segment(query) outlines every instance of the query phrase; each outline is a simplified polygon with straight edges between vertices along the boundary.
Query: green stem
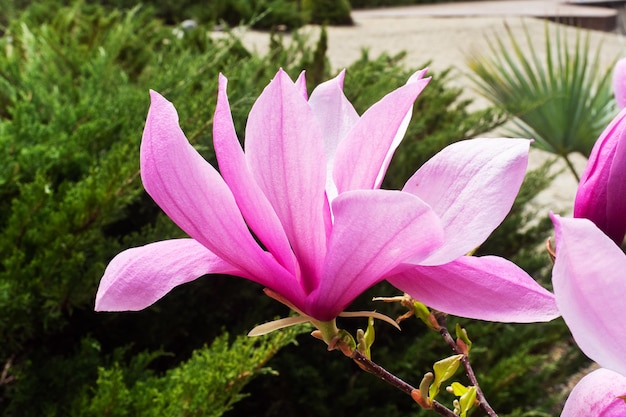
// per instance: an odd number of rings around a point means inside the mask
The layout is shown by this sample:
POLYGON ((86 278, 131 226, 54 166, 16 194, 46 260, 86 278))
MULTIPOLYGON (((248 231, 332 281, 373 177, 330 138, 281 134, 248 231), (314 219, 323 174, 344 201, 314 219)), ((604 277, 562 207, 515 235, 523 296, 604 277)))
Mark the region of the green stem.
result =
POLYGON ((323 340, 326 344, 330 344, 337 335, 339 333, 339 329, 337 328, 335 319, 325 322, 319 321, 315 321, 311 320, 313 324, 320 332, 323 340))
POLYGON ((567 154, 562 154, 561 156, 565 161, 568 168, 575 178, 578 183, 580 182, 580 178, 572 163, 568 157, 567 154))

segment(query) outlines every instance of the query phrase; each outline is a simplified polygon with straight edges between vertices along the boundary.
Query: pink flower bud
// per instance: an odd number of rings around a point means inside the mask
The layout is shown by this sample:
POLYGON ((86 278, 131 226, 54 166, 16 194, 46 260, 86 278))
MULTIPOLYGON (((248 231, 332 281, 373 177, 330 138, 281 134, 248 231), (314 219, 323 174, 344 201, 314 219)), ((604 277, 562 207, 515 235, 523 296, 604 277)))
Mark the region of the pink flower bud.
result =
MULTIPOLYGON (((587 165, 581 178, 574 205, 574 217, 590 219, 600 229, 620 246, 626 233, 626 110, 623 110, 609 125, 600 136, 592 151, 587 165)), ((626 82, 623 90, 626 92, 626 82)), ((626 61, 624 67, 626 75, 626 61)))

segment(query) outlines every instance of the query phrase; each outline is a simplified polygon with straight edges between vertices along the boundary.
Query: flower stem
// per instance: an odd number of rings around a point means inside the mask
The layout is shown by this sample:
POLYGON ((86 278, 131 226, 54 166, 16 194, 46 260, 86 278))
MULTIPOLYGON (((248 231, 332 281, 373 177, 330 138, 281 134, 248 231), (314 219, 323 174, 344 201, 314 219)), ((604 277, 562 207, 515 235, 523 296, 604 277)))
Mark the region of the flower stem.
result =
POLYGON ((479 384, 468 357, 458 345, 447 329, 446 314, 437 312, 434 315, 440 327, 439 332, 445 341, 452 349, 454 353, 463 355, 461 362, 466 372, 466 374, 471 384, 476 387, 476 397, 479 402, 481 408, 486 412, 489 417, 498 417, 497 414, 489 404, 479 384))
POLYGON ((334 318, 333 320, 324 322, 311 319, 312 324, 319 330, 322 340, 329 345, 336 336, 340 332, 336 325, 336 321, 334 318))

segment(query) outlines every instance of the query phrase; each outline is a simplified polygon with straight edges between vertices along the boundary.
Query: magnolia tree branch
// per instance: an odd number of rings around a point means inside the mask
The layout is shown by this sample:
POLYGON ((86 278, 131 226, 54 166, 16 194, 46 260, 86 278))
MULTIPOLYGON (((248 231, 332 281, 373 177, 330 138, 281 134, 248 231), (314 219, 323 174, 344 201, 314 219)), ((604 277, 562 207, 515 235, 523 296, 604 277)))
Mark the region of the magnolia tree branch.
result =
MULTIPOLYGON (((357 364, 362 369, 370 373, 413 398, 416 392, 419 392, 419 390, 392 374, 388 371, 368 358, 362 353, 359 350, 355 349, 350 356, 357 364)), ((445 417, 458 417, 453 412, 437 401, 432 400, 431 410, 445 417)))
POLYGON ((451 335, 447 328, 446 317, 445 313, 436 312, 434 315, 440 328, 439 331, 445 342, 451 347, 455 354, 459 354, 463 355, 461 361, 471 385, 476 386, 476 397, 479 402, 481 408, 486 412, 489 417, 498 417, 497 414, 489 404, 479 384, 468 357, 466 350, 461 348, 451 335))
MULTIPOLYGON (((454 340, 447 327, 447 314, 433 310, 429 311, 424 305, 425 315, 419 307, 420 303, 418 303, 406 294, 404 296, 375 298, 374 300, 389 302, 399 302, 410 311, 396 319, 397 323, 414 315, 427 324, 429 328, 439 332, 440 334, 456 355, 460 355, 460 362, 463 366, 470 383, 476 390, 476 400, 479 406, 486 412, 489 417, 499 417, 488 402, 479 384, 468 357, 469 348, 464 340, 454 340)), ((346 343, 346 339, 337 336, 334 343, 329 344, 329 350, 339 349, 347 356, 351 358, 364 370, 374 375, 403 392, 411 396, 413 400, 425 409, 430 409, 443 416, 452 417, 458 415, 434 399, 429 398, 429 387, 433 380, 433 374, 429 373, 425 375, 419 390, 389 372, 369 359, 359 348, 355 348, 352 340, 352 348, 346 343)))

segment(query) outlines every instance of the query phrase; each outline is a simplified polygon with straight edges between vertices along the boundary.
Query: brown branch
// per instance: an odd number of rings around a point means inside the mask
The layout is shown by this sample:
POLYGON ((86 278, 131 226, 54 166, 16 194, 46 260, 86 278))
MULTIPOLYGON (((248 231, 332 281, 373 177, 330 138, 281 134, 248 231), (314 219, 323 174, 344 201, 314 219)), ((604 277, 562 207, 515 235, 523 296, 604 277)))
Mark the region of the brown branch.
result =
POLYGON ((434 315, 440 327, 439 332, 445 341, 452 349, 454 353, 463 355, 461 362, 466 372, 466 374, 470 382, 476 389, 476 397, 479 402, 481 408, 486 412, 489 417, 499 417, 488 402, 479 384, 468 357, 464 349, 460 348, 459 346, 447 329, 446 317, 445 313, 433 312, 434 315))
MULTIPOLYGON (((394 375, 379 365, 372 361, 359 351, 356 349, 352 352, 351 357, 360 368, 367 372, 372 374, 387 383, 412 397, 414 392, 419 390, 394 375)), ((433 411, 445 417, 458 417, 450 410, 435 400, 430 400, 431 404, 430 405, 433 411)))

